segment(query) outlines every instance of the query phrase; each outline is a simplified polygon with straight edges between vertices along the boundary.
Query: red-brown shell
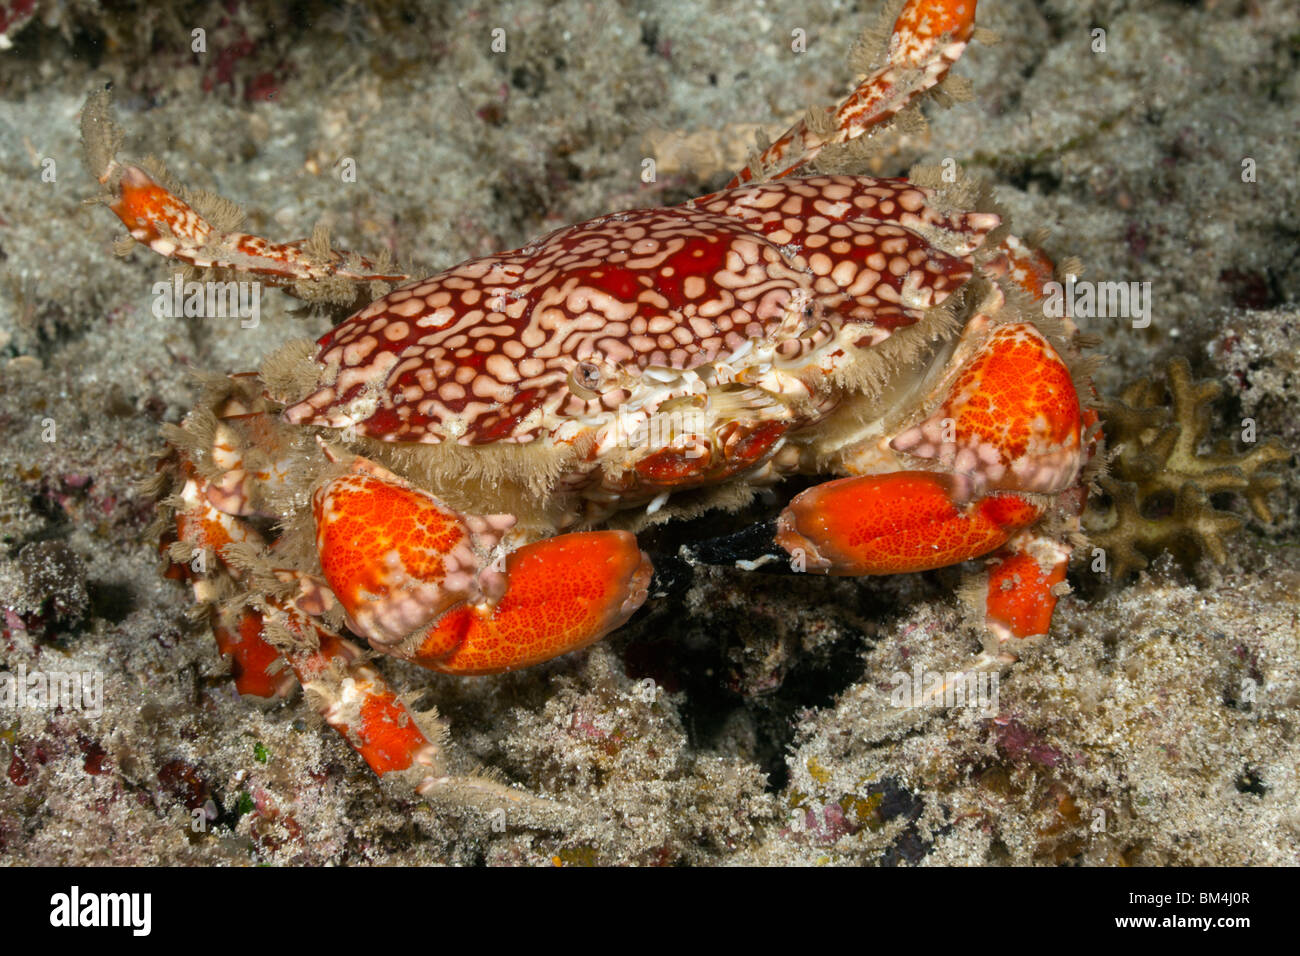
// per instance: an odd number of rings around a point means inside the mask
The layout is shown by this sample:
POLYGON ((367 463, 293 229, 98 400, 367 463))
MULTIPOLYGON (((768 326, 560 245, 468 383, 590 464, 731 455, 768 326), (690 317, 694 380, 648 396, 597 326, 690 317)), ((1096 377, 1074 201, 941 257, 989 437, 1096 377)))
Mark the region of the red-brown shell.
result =
POLYGON ((319 363, 339 366, 336 380, 285 411, 290 422, 337 426, 356 425, 366 434, 386 441, 477 444, 537 439, 546 416, 583 416, 611 410, 627 398, 621 387, 584 395, 569 386, 570 374, 580 362, 602 371, 636 375, 647 368, 690 369, 726 356, 748 341, 773 337, 793 311, 813 323, 832 310, 845 320, 888 331, 914 322, 972 275, 972 254, 999 219, 986 213, 940 215, 928 201, 930 194, 906 181, 857 177, 815 177, 731 189, 677 207, 630 210, 566 227, 511 252, 471 260, 438 275, 408 284, 366 306, 320 339, 319 363), (366 393, 376 400, 352 405, 366 393))

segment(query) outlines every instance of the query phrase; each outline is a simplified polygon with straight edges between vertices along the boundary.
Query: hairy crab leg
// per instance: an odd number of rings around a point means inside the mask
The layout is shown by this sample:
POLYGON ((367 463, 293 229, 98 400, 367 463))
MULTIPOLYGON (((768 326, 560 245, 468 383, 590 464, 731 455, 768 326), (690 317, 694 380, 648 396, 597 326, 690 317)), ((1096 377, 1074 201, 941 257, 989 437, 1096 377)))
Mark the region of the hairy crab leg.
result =
MULTIPOLYGON (((370 661, 373 654, 340 636, 321 620, 342 603, 358 633, 381 638, 430 593, 418 588, 443 586, 462 597, 475 587, 487 588, 494 598, 480 607, 454 601, 438 623, 436 645, 417 663, 451 673, 485 673, 522 666, 583 646, 619 625, 644 599, 651 568, 631 534, 615 532, 565 535, 521 548, 494 566, 479 567, 514 520, 503 516, 461 517, 372 462, 357 457, 351 471, 323 485, 316 499, 322 518, 323 563, 328 581, 275 565, 278 541, 269 544, 243 516, 257 513, 261 490, 283 479, 283 465, 266 464, 285 452, 260 401, 236 375, 232 392, 210 399, 210 415, 195 415, 168 435, 182 454, 178 470, 162 470, 181 480, 166 502, 175 512, 171 575, 190 580, 201 608, 206 606, 221 653, 230 656, 236 691, 266 701, 287 697, 297 679, 318 711, 381 778, 401 777, 433 806, 509 812, 528 825, 550 827, 568 819, 569 809, 486 777, 448 774, 442 755, 445 732, 433 715, 414 716, 370 661), (233 602, 229 584, 253 577, 260 596, 250 603, 233 602), (398 569, 383 551, 365 552, 378 542, 392 545, 413 564, 398 569), (415 593, 391 587, 411 569, 424 575, 415 593), (421 568, 413 555, 424 547, 430 564, 421 568), (348 519, 330 520, 336 504, 348 519), (254 467, 247 451, 260 449, 254 467)), ((340 461, 320 442, 330 461, 340 461)))
POLYGON ((415 765, 433 769, 439 762, 437 745, 429 739, 441 737, 438 733, 426 734, 360 647, 308 619, 290 613, 286 618, 299 634, 310 627, 317 646, 315 650, 290 651, 288 660, 313 705, 331 727, 346 739, 377 775, 406 771, 415 765))
POLYGON ((139 166, 119 163, 113 154, 121 137, 112 114, 110 94, 103 90, 89 97, 82 114, 82 140, 91 174, 109 191, 104 201, 127 228, 131 237, 161 255, 198 268, 228 269, 260 276, 270 284, 286 287, 291 293, 298 284, 328 280, 400 282, 410 277, 382 268, 360 255, 330 249, 324 238, 277 243, 253 235, 217 228, 189 203, 165 187, 139 166))
POLYGON ((230 545, 246 544, 260 547, 265 543, 255 530, 235 516, 213 505, 209 484, 188 463, 183 467, 184 481, 172 503, 178 508, 175 518, 176 543, 167 549, 173 559, 167 576, 189 580, 199 605, 213 605, 211 621, 219 653, 230 658, 232 675, 236 689, 241 695, 270 700, 285 698, 292 691, 293 679, 283 660, 281 653, 261 637, 261 616, 249 610, 231 611, 215 606, 220 594, 215 574, 219 570, 237 580, 243 573, 231 560, 230 545))
POLYGON ((245 608, 238 612, 216 610, 212 626, 219 653, 231 659, 231 674, 236 691, 243 697, 252 697, 268 701, 280 700, 289 696, 294 688, 294 674, 287 665, 283 654, 262 637, 263 621, 261 613, 251 608, 245 608))
POLYGON ((370 661, 371 654, 327 628, 293 602, 270 601, 264 612, 246 607, 238 624, 249 639, 271 646, 264 633, 268 621, 274 621, 292 635, 294 645, 284 647, 285 675, 296 676, 311 704, 328 724, 351 746, 379 778, 400 777, 431 804, 515 813, 532 826, 553 827, 569 818, 570 809, 486 777, 448 774, 443 758, 446 730, 433 712, 415 715, 370 661))
POLYGON ((789 177, 815 158, 826 146, 848 142, 888 122, 920 96, 939 84, 963 53, 974 31, 976 0, 909 0, 895 21, 889 37, 888 57, 885 65, 867 77, 825 120, 829 131, 818 132, 802 120, 766 149, 751 167, 741 171, 725 188, 730 189, 755 179, 755 168, 767 179, 789 177))
MULTIPOLYGON (((999 243, 997 254, 985 267, 990 274, 1010 279, 1017 286, 1035 300, 1044 298, 1046 284, 1054 279, 1055 265, 1045 254, 1014 235, 1009 234, 999 243)), ((1064 317, 1067 334, 1073 336, 1078 329, 1068 317, 1064 317)))

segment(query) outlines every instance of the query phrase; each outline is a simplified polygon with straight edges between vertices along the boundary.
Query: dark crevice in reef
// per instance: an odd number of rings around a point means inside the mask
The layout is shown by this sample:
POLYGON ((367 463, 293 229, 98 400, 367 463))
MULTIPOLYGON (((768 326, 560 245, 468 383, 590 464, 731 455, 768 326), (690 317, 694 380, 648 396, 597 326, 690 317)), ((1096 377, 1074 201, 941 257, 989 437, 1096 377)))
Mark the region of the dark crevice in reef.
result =
MULTIPOLYGON (((862 675, 860 635, 846 635, 831 646, 813 655, 803 654, 792 635, 755 635, 768 622, 735 608, 710 616, 706 626, 695 625, 675 634, 663 627, 664 638, 632 640, 623 651, 624 665, 632 679, 652 678, 669 692, 686 694, 679 710, 693 750, 740 752, 768 775, 767 789, 774 793, 784 789, 788 781, 786 753, 794 738, 798 713, 806 709, 824 708, 862 675), (736 748, 736 736, 749 739, 748 745, 736 748)), ((680 601, 662 611, 664 622, 688 619, 680 601)))
POLYGON ((863 622, 888 616, 891 600, 874 587, 845 579, 787 573, 784 565, 775 566, 776 574, 742 570, 722 565, 672 566, 671 558, 683 544, 708 551, 703 542, 747 538, 746 529, 771 528, 772 518, 788 498, 816 479, 805 479, 784 484, 777 495, 757 498, 752 506, 735 513, 711 511, 694 520, 655 527, 641 533, 641 545, 654 556, 658 570, 650 601, 633 623, 632 636, 621 653, 630 678, 650 678, 671 693, 685 692, 681 714, 693 748, 739 754, 759 764, 773 793, 784 789, 788 780, 786 753, 794 739, 798 714, 805 709, 824 708, 862 676, 863 622), (712 598, 708 607, 692 603, 692 587, 703 585, 712 598))
POLYGON ((1250 794, 1261 797, 1265 796, 1269 789, 1260 778, 1258 770, 1248 766, 1242 772, 1235 782, 1235 786, 1238 792, 1250 794))
POLYGON ((129 587, 122 584, 99 581, 87 581, 90 618, 101 619, 111 624, 120 624, 136 609, 136 601, 129 587))
POLYGON ((1005 165, 1002 171, 1005 179, 1008 184, 1023 192, 1035 191, 1043 195, 1052 195, 1060 190, 1062 182, 1059 172, 1048 163, 1038 164, 1031 161, 1024 161, 1005 165), (1031 186, 1037 187, 1031 191, 1031 186))

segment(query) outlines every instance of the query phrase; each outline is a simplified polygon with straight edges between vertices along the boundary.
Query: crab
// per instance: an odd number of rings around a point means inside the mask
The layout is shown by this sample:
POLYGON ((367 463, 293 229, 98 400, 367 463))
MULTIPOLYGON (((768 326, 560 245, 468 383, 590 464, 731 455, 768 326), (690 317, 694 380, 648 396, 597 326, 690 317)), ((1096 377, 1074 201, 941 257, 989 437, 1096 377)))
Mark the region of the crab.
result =
POLYGON ((739 507, 793 474, 829 478, 792 498, 777 519, 747 533, 746 567, 779 564, 796 572, 854 576, 908 573, 981 559, 979 618, 986 642, 970 671, 1000 669, 1047 631, 1064 579, 1100 437, 1076 328, 1037 306, 1053 264, 1011 233, 990 200, 961 183, 813 174, 820 153, 876 132, 943 81, 974 35, 975 0, 908 0, 891 27, 885 61, 834 111, 811 115, 762 152, 722 190, 673 207, 631 209, 554 231, 521 247, 414 280, 364 256, 332 250, 324 236, 284 244, 226 230, 146 169, 116 160, 120 138, 105 94, 93 95, 82 115, 88 162, 132 239, 177 262, 214 276, 249 275, 304 299, 349 304, 351 313, 316 342, 289 342, 252 373, 211 376, 183 425, 171 426, 155 483, 171 575, 188 579, 243 695, 278 699, 301 683, 311 703, 381 778, 404 779, 429 801, 544 810, 549 802, 492 779, 448 773, 443 726, 400 700, 373 662, 386 654, 437 672, 480 676, 526 667, 584 647, 622 626, 649 597, 656 572, 634 532, 680 513, 739 507))

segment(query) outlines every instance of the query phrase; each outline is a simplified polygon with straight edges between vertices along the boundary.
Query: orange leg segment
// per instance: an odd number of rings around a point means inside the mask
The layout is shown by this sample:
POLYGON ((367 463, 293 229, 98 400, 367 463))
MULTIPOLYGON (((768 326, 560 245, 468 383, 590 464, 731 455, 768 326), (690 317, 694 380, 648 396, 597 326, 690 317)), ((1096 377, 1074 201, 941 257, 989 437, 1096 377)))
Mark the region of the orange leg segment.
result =
POLYGON ((231 658, 231 672, 236 690, 240 695, 271 699, 283 698, 289 694, 293 685, 293 673, 283 664, 281 653, 262 637, 263 616, 255 610, 246 608, 236 616, 223 613, 219 615, 213 626, 219 652, 231 658))
POLYGON ((251 234, 219 231, 190 205, 161 185, 139 166, 113 164, 100 180, 113 186, 109 206, 127 228, 131 237, 159 254, 201 268, 229 268, 261 276, 268 284, 290 286, 301 281, 339 277, 360 281, 401 281, 408 277, 402 273, 377 271, 375 264, 366 258, 332 250, 321 257, 310 252, 304 239, 280 244, 251 234))
POLYGON ((987 624, 1000 639, 1034 637, 1048 632, 1057 601, 1055 588, 1065 580, 1069 551, 1058 544, 1056 560, 1045 571, 1041 560, 1026 551, 1010 548, 994 556, 990 563, 985 611, 987 624))
POLYGON ((417 764, 434 766, 437 746, 429 740, 407 708, 358 646, 313 624, 319 644, 317 652, 290 654, 289 661, 300 681, 312 697, 325 720, 347 740, 377 775, 406 770, 417 764))
POLYGON ((526 814, 544 826, 564 816, 563 808, 483 777, 448 775, 443 755, 445 729, 433 714, 415 715, 372 663, 367 651, 323 626, 303 605, 315 606, 311 593, 294 601, 271 600, 259 611, 245 609, 238 625, 245 643, 271 648, 262 629, 271 618, 294 634, 297 646, 285 650, 286 680, 296 676, 305 690, 307 698, 324 719, 358 753, 377 776, 397 775, 405 779, 435 806, 449 798, 458 806, 475 806, 484 811, 509 810, 526 814))

